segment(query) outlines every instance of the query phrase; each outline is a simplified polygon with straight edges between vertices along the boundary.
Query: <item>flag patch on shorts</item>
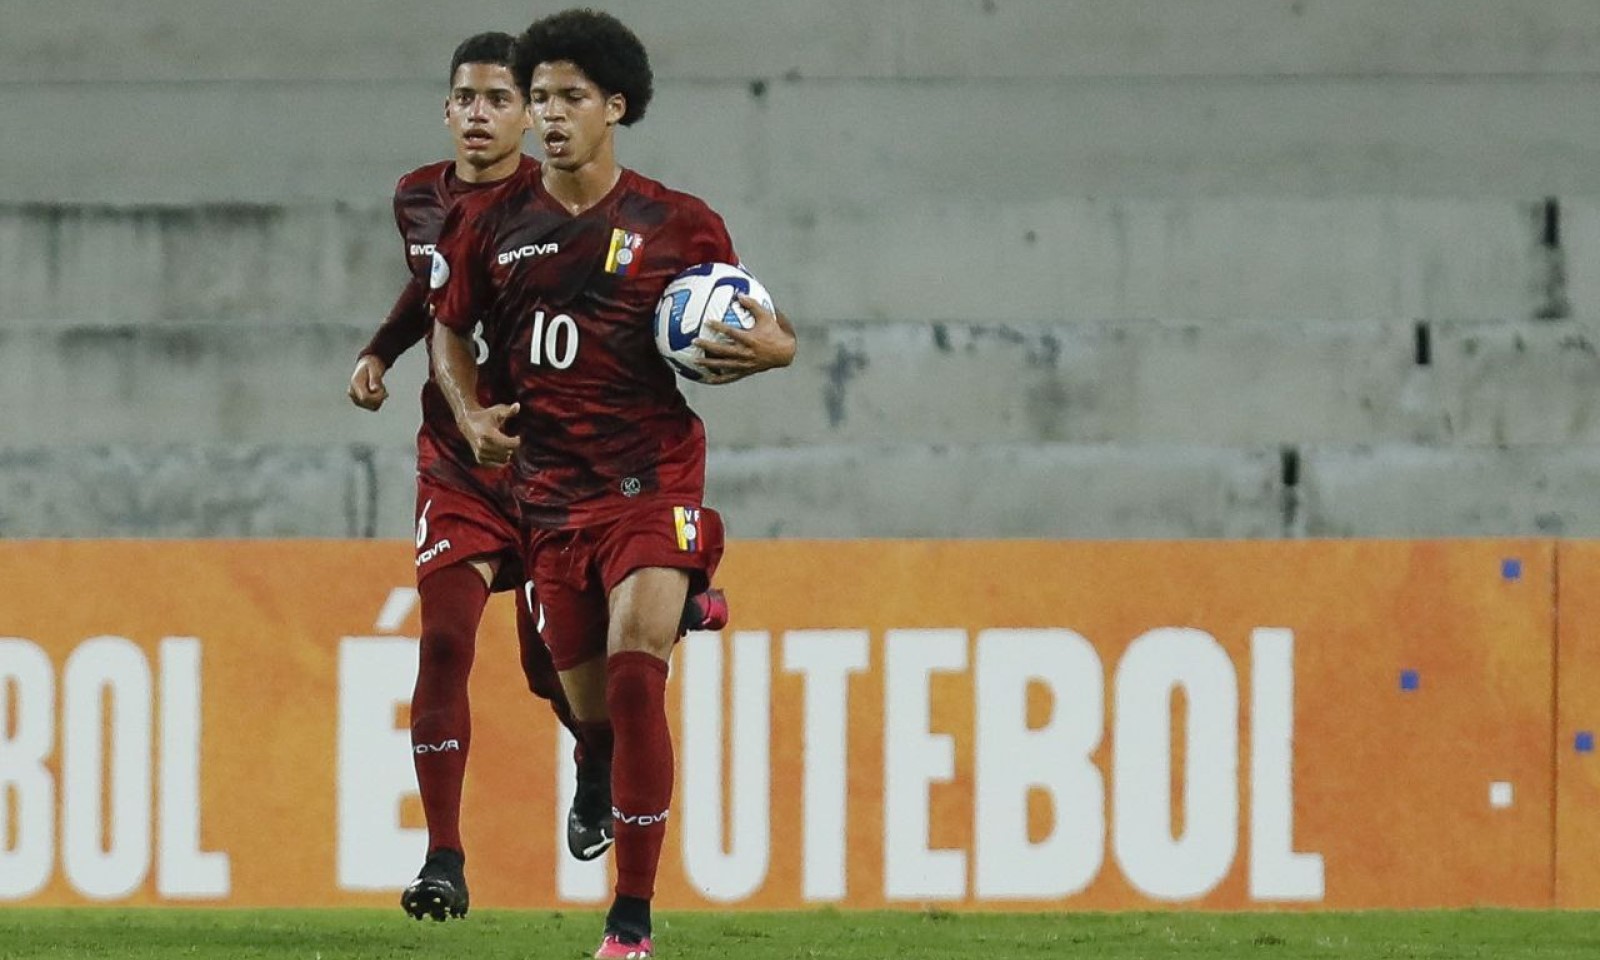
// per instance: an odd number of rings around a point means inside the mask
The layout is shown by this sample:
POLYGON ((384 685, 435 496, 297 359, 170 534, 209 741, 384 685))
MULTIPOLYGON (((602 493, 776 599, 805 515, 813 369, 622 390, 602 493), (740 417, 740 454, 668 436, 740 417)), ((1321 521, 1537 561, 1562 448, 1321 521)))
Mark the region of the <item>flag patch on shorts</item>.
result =
POLYGON ((680 507, 673 507, 678 548, 682 551, 689 552, 696 552, 699 548, 699 540, 700 508, 680 507))

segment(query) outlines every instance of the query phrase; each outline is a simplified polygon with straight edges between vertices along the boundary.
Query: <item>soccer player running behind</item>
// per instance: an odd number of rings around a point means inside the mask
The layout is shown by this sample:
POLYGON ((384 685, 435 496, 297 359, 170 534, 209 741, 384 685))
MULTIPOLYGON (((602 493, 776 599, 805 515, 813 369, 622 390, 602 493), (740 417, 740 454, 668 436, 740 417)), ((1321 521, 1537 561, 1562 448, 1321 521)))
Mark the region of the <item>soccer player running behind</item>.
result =
MULTIPOLYGON (((402 895, 402 907, 414 918, 464 916, 469 908, 460 825, 460 801, 471 732, 468 684, 478 623, 491 590, 515 589, 522 581, 515 504, 501 472, 479 467, 431 376, 422 388, 423 421, 417 437, 416 570, 422 622, 418 670, 411 706, 413 760, 428 829, 428 851, 422 870, 402 895)), ((398 180, 393 207, 411 275, 389 315, 363 351, 350 380, 349 396, 357 405, 376 411, 388 396, 382 377, 395 360, 431 330, 425 296, 433 246, 446 213, 458 198, 500 182, 520 168, 538 166, 521 148, 530 123, 526 97, 511 73, 514 38, 504 33, 484 33, 465 39, 452 56, 445 120, 455 147, 455 158, 418 168, 398 180)), ((526 602, 517 603, 517 628, 523 668, 532 692, 548 699, 564 726, 577 730, 526 602)))
MULTIPOLYGON (((722 553, 721 518, 704 505, 705 432, 654 345, 651 319, 664 288, 681 270, 706 261, 738 262, 724 224, 702 201, 618 166, 614 147, 615 127, 637 122, 652 98, 652 72, 639 39, 612 16, 588 10, 570 10, 536 21, 518 40, 516 79, 528 89, 534 125, 546 154, 539 171, 515 174, 492 191, 464 198, 450 213, 438 241, 429 300, 435 315, 434 371, 464 436, 483 465, 511 464, 523 517, 523 558, 538 591, 546 642, 580 724, 609 718, 614 734, 612 785, 617 884, 597 957, 652 957, 650 906, 673 786, 674 763, 664 699, 668 663, 686 596, 705 588, 722 553), (485 403, 473 350, 473 330, 480 319, 491 357, 484 378, 508 377, 515 402, 485 403)), ((728 344, 707 346, 725 381, 791 362, 796 342, 787 321, 744 297, 757 325, 728 344)))
MULTIPOLYGON (((423 625, 411 712, 413 760, 429 834, 427 857, 418 877, 402 893, 402 907, 414 918, 464 916, 469 908, 460 825, 460 803, 471 730, 467 679, 473 662, 477 627, 490 591, 515 590, 523 581, 517 511, 505 471, 479 466, 431 375, 421 391, 423 422, 417 438, 416 571, 423 625)), ((399 179, 393 205, 411 276, 387 318, 363 350, 350 379, 348 395, 357 406, 377 411, 388 397, 383 378, 398 357, 432 331, 425 298, 434 245, 446 213, 458 198, 493 186, 519 170, 536 171, 538 164, 521 150, 530 122, 526 94, 512 75, 514 38, 505 33, 482 33, 462 41, 452 56, 445 120, 455 145, 455 159, 422 166, 399 179)), ((567 824, 574 855, 596 857, 610 845, 610 736, 603 724, 582 728, 575 722, 531 612, 532 591, 522 591, 515 608, 522 667, 532 693, 550 701, 557 718, 577 739, 578 792, 567 824)), ((704 623, 701 606, 690 605, 692 628, 721 628, 726 610, 715 596, 700 600, 714 618, 704 623)), ((481 348, 475 358, 480 364, 488 358, 481 348)), ((484 399, 493 394, 485 381, 484 399)))

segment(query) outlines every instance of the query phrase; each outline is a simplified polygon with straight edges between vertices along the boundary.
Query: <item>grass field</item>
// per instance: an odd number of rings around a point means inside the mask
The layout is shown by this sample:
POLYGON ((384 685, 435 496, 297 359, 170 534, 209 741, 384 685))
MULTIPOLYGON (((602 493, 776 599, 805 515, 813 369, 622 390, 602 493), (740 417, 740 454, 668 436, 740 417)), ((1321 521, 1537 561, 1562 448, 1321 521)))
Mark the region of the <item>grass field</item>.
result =
MULTIPOLYGON (((950 912, 733 914, 663 914, 657 918, 657 957, 755 960, 983 958, 1250 958, 1254 960, 1406 958, 1585 958, 1600 958, 1600 913, 1483 910, 1387 913, 1172 914, 955 914, 950 912)), ((40 909, 0 908, 0 958, 295 958, 301 960, 352 958, 518 958, 581 958, 592 952, 598 937, 600 914, 486 911, 444 924, 411 922, 397 911, 343 910, 40 909)))

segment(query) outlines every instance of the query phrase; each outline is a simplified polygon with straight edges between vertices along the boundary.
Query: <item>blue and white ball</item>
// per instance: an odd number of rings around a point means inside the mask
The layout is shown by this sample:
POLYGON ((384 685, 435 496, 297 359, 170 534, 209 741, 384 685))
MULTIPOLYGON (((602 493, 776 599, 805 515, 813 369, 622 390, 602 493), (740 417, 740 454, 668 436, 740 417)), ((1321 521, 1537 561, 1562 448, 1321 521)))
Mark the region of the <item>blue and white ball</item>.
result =
MULTIPOLYGON (((709 374, 699 366, 704 352, 692 342, 700 336, 704 321, 714 318, 731 327, 750 329, 755 325, 755 316, 735 299, 738 294, 749 295, 771 311, 774 302, 762 283, 742 267, 724 263, 703 263, 685 270, 668 284, 657 306, 654 324, 654 335, 659 352, 678 374, 691 381, 701 381, 709 374)), ((705 339, 727 339, 707 329, 705 339)))

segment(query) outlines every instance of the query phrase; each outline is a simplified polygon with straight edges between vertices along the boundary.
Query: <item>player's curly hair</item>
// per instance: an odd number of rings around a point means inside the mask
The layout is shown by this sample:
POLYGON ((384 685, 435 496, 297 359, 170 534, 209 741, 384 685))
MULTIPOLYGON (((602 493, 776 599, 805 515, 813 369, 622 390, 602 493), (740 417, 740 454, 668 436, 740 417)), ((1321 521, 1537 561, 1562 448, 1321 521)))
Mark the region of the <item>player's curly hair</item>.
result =
MULTIPOLYGON (((458 70, 463 64, 478 63, 503 66, 515 72, 516 38, 505 32, 484 32, 469 37, 459 44, 453 53, 450 66, 449 82, 453 84, 458 70)), ((522 83, 522 91, 526 94, 526 83, 522 83)))
POLYGON ((653 75, 647 52, 637 36, 613 15, 587 8, 573 8, 537 20, 518 38, 512 75, 526 94, 530 85, 532 73, 543 62, 570 61, 607 95, 622 94, 627 104, 620 123, 630 125, 642 118, 653 94, 653 75))

